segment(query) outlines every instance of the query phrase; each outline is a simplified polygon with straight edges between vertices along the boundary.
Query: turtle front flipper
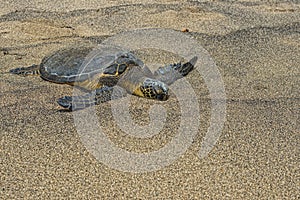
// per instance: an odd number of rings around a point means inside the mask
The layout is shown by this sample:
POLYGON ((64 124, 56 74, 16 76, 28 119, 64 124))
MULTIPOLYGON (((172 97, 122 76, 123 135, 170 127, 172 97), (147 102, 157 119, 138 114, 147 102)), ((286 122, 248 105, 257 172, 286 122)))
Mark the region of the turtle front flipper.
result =
POLYGON ((198 59, 195 55, 190 61, 183 64, 179 63, 170 64, 160 68, 154 72, 154 76, 156 79, 165 83, 168 85, 170 85, 176 81, 177 80, 185 76, 194 69, 194 67, 198 59))
POLYGON ((109 101, 113 99, 117 99, 126 96, 126 92, 124 92, 113 87, 104 86, 104 87, 96 89, 95 91, 85 94, 81 96, 66 96, 58 99, 57 103, 61 106, 69 110, 78 110, 95 105, 96 105, 109 101))
POLYGON ((12 69, 9 71, 11 74, 15 74, 23 76, 35 75, 39 75, 40 73, 40 65, 34 65, 36 64, 32 65, 28 67, 24 67, 12 69))

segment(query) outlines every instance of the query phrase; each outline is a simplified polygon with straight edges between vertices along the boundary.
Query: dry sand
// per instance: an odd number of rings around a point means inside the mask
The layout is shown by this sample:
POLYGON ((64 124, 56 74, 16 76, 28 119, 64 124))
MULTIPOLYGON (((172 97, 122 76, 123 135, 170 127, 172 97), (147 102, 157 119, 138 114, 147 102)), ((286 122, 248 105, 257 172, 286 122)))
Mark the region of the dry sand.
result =
MULTIPOLYGON (((69 1, 18 1, 6 0, 1 2, 0 15, 0 86, 1 90, 0 99, 0 199, 174 199, 299 199, 299 133, 300 21, 300 4, 295 1, 259 1, 253 0, 223 1, 142 1, 87 1, 81 0, 69 1), (188 151, 172 164, 158 171, 138 174, 119 171, 103 164, 91 155, 82 143, 75 127, 72 112, 59 112, 59 107, 56 103, 57 98, 72 93, 72 88, 43 81, 38 77, 25 78, 8 74, 9 69, 39 63, 44 56, 56 50, 69 45, 100 42, 109 36, 125 31, 146 27, 170 28, 177 30, 188 28, 190 32, 184 33, 197 39, 202 46, 211 54, 219 69, 226 88, 227 100, 227 113, 224 128, 218 142, 208 156, 200 160, 198 154, 204 136, 209 125, 210 109, 209 93, 199 73, 192 73, 187 77, 199 99, 201 124, 197 135, 188 151)), ((158 149, 169 142, 178 126, 178 112, 176 98, 172 97, 169 101, 158 104, 168 107, 169 117, 166 126, 159 135, 144 140, 130 137, 116 127, 108 103, 96 107, 97 112, 109 138, 119 146, 129 151, 148 152, 158 149)), ((147 125, 149 120, 147 108, 157 102, 132 97, 131 113, 138 124, 147 125)))

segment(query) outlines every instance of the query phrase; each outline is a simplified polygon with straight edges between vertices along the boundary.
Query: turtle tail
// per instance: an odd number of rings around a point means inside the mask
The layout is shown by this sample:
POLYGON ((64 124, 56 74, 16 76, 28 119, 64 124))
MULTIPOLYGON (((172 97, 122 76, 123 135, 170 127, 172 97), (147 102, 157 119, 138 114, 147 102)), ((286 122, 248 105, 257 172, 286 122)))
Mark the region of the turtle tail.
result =
POLYGON ((11 74, 15 74, 23 76, 36 75, 40 75, 40 67, 41 66, 33 64, 35 65, 32 65, 28 67, 24 67, 12 69, 9 71, 11 74))
POLYGON ((115 99, 123 97, 127 94, 123 92, 123 90, 121 94, 119 89, 116 94, 113 87, 109 87, 105 86, 101 88, 100 88, 95 91, 85 94, 81 96, 66 96, 58 99, 57 103, 61 106, 71 111, 74 110, 78 110, 95 105, 96 105, 115 99))

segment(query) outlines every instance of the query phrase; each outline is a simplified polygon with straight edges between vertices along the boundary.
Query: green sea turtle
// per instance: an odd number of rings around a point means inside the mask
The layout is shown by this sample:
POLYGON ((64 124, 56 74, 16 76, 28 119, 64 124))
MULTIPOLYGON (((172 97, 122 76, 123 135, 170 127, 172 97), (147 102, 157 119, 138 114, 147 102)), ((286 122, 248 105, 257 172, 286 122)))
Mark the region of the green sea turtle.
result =
POLYGON ((150 70, 142 61, 135 56, 132 52, 115 47, 101 49, 101 51, 89 46, 85 47, 79 47, 63 49, 55 52, 49 56, 46 56, 39 65, 34 65, 27 67, 16 68, 9 71, 11 73, 25 76, 32 75, 40 75, 42 79, 52 82, 62 84, 68 84, 79 88, 87 92, 86 94, 77 96, 66 96, 58 99, 58 104, 66 109, 73 110, 81 109, 95 104, 99 104, 111 100, 115 85, 125 89, 127 93, 147 98, 161 100, 167 100, 169 96, 168 90, 168 86, 180 78, 187 75, 191 71, 192 71, 197 60, 197 57, 193 57, 190 61, 183 64, 181 62, 167 65, 159 68, 153 73, 150 70), (98 53, 90 53, 94 51, 98 53))

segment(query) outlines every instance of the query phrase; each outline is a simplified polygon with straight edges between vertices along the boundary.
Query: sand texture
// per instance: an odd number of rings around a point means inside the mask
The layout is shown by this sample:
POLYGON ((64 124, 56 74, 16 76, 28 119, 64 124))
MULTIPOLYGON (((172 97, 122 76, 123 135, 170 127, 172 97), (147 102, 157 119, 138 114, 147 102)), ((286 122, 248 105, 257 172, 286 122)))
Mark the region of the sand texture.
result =
MULTIPOLYGON (((81 0, 46 0, 40 1, 2 0, 0 9, 0 199, 299 199, 299 159, 300 133, 299 129, 300 87, 300 5, 298 1, 264 0, 239 0, 235 1, 205 0, 174 1, 170 0, 125 1, 81 0), (142 173, 133 173, 115 169, 99 161, 88 151, 76 129, 73 113, 62 111, 56 101, 60 97, 72 94, 72 87, 47 82, 38 77, 22 77, 7 73, 10 69, 39 63, 44 56, 59 49, 69 46, 100 43, 107 38, 123 32, 143 28, 165 28, 178 31, 189 29, 184 34, 197 40, 209 53, 214 60, 222 77, 226 92, 226 122, 217 143, 206 157, 199 159, 198 155, 204 137, 210 124, 211 103, 208 89, 200 73, 196 71, 189 74, 186 78, 191 85, 197 97, 194 101, 198 101, 200 127, 196 130, 197 134, 188 150, 171 164, 157 171, 142 173)), ((144 153, 158 150, 175 138, 180 122, 180 107, 174 94, 168 101, 160 102, 131 96, 129 109, 134 122, 144 127, 150 123, 149 110, 152 105, 163 106, 168 114, 165 125, 160 133, 150 138, 141 139, 130 136, 120 129, 114 120, 110 103, 99 104, 95 109, 100 123, 107 136, 115 145, 129 152, 144 153)), ((144 62, 163 63, 176 61, 177 57, 167 56, 155 51, 144 51, 139 53, 144 62)))

